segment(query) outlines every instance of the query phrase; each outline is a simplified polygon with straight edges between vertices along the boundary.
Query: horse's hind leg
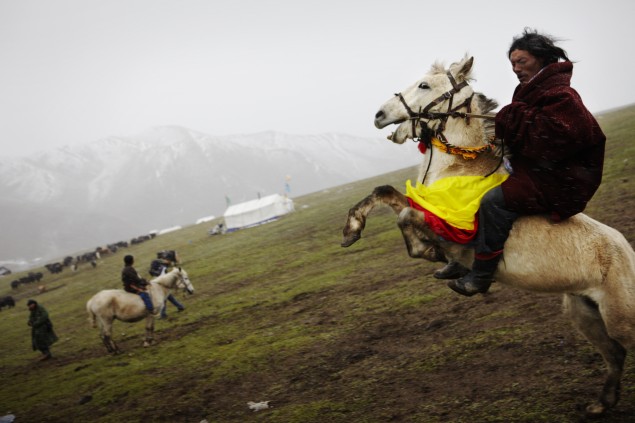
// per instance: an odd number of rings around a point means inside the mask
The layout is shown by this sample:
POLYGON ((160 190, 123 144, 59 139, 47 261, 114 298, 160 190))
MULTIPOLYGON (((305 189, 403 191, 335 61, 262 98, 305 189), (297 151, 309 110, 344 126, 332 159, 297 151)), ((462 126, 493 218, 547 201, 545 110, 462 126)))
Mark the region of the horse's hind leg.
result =
POLYGON ((358 203, 349 210, 346 224, 343 230, 343 240, 341 244, 342 247, 347 247, 351 245, 361 238, 361 233, 365 226, 367 216, 377 205, 382 203, 392 208, 395 213, 399 214, 408 204, 407 198, 393 187, 388 185, 376 187, 371 194, 358 203))
POLYGON ((102 336, 102 340, 107 349, 108 353, 118 354, 121 352, 118 347, 117 345, 112 338, 112 336, 107 335, 103 335, 105 336, 102 336))
POLYGON ((103 342, 109 353, 117 354, 121 353, 121 352, 112 337, 112 322, 107 322, 101 319, 100 319, 99 323, 101 331, 101 337, 103 342))
POLYGON ((607 367, 607 375, 602 392, 598 401, 594 402, 587 406, 586 411, 588 415, 600 415, 616 405, 619 400, 621 380, 626 356, 626 349, 618 342, 609 336, 605 323, 602 317, 597 304, 587 297, 568 294, 563 299, 564 312, 571 317, 573 324, 599 351, 602 356, 607 367))

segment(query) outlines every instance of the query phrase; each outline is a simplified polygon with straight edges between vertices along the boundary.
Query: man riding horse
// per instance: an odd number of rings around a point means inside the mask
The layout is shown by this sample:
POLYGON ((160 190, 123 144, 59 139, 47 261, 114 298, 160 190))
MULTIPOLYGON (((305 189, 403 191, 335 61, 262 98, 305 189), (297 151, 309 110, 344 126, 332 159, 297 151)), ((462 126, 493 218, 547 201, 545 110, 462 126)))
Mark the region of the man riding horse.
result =
POLYGON ((125 265, 122 271, 122 281, 124 286, 124 290, 128 292, 138 294, 142 299, 147 309, 150 313, 154 313, 154 311, 151 299, 147 291, 148 282, 139 276, 137 272, 133 266, 134 262, 134 258, 131 254, 124 257, 124 263, 125 265))
POLYGON ((602 178, 605 138, 596 120, 584 105, 579 95, 570 85, 573 65, 562 48, 556 46, 551 37, 526 29, 523 34, 513 40, 508 52, 513 71, 520 81, 514 92, 511 103, 497 113, 495 123, 496 138, 503 140, 505 148, 509 150, 509 177, 500 185, 488 191, 482 199, 478 215, 478 228, 475 240, 475 257, 471 271, 457 262, 451 262, 433 275, 440 279, 452 279, 447 285, 457 293, 468 296, 488 291, 503 253, 503 248, 515 220, 521 215, 548 214, 555 223, 583 211, 599 186, 602 178))

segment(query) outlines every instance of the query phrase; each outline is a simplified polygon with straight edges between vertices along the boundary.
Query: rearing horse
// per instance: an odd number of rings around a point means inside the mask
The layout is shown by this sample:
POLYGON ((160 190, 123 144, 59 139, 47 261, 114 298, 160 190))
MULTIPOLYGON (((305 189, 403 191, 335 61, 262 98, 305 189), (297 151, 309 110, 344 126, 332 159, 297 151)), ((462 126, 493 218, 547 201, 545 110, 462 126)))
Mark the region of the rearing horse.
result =
POLYGON ((175 267, 173 270, 149 281, 148 289, 156 314, 149 313, 139 295, 127 292, 121 289, 102 290, 88 300, 86 307, 92 327, 99 325, 101 338, 108 351, 116 354, 121 352, 112 337, 112 324, 115 319, 129 323, 136 322, 146 318, 146 330, 144 346, 148 346, 153 342, 154 324, 155 317, 160 315, 170 290, 176 288, 182 288, 190 294, 194 294, 194 289, 185 270, 175 267))
MULTIPOLYGON (((524 216, 516 221, 504 248, 504 256, 494 276, 497 282, 531 291, 563 294, 564 311, 572 320, 573 324, 600 352, 607 366, 607 377, 599 399, 586 407, 589 415, 600 415, 619 401, 620 386, 627 349, 635 348, 635 252, 620 232, 581 213, 556 224, 544 216, 524 216)), ((421 79, 385 103, 375 115, 375 124, 378 129, 397 123, 397 128, 388 138, 400 144, 410 138, 430 141, 419 170, 418 180, 426 187, 448 176, 481 176, 507 172, 502 164, 501 146, 493 144, 493 126, 485 114, 497 107, 495 102, 474 91, 469 85, 473 59, 466 57, 446 69, 438 63, 421 79)), ((448 241, 435 233, 425 220, 424 212, 411 207, 406 196, 390 186, 381 186, 349 210, 347 221, 343 231, 342 246, 348 247, 359 239, 369 213, 378 205, 388 205, 398 214, 398 222, 410 256, 435 261, 455 261, 469 268, 473 260, 474 250, 465 245, 448 241)))

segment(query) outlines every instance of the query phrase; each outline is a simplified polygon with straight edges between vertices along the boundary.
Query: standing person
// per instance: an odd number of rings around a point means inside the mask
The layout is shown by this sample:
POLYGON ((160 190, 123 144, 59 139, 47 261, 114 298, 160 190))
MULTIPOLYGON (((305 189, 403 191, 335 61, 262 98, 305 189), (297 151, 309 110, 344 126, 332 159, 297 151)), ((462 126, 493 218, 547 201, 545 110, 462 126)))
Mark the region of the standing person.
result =
MULTIPOLYGON (((157 259, 152 261, 149 272, 151 276, 159 277, 167 272, 170 265, 174 265, 175 263, 164 257, 162 253, 157 254, 157 259)), ((175 306, 176 306, 179 312, 185 310, 185 306, 180 303, 173 295, 172 293, 168 293, 166 300, 164 303, 164 307, 162 308, 160 318, 163 319, 167 318, 167 301, 169 301, 175 306)))
POLYGON ((147 309, 150 313, 154 314, 154 311, 151 299, 147 290, 148 281, 140 277, 134 267, 134 258, 131 254, 124 257, 124 266, 121 276, 125 291, 137 294, 141 297, 147 309))
POLYGON ((43 361, 52 358, 52 355, 49 347, 59 339, 54 332, 52 322, 50 321, 48 313, 44 307, 40 305, 34 300, 30 299, 27 303, 30 313, 28 324, 31 328, 32 342, 32 346, 33 350, 38 350, 43 354, 38 360, 43 361))
POLYGON ((185 306, 178 301, 171 293, 168 293, 168 295, 166 298, 166 302, 164 302, 164 306, 161 312, 161 314, 160 318, 163 319, 167 318, 167 310, 166 312, 167 306, 167 301, 169 301, 176 307, 177 307, 178 312, 181 312, 185 310, 185 306))
MULTIPOLYGON (((580 96, 570 85, 573 65, 562 48, 556 46, 554 38, 526 28, 521 36, 514 38, 508 52, 508 57, 520 83, 513 93, 512 102, 497 113, 495 121, 496 137, 503 140, 505 150, 511 153, 509 178, 499 186, 488 191, 483 198, 478 215, 479 223, 476 237, 475 258, 471 271, 464 276, 449 282, 448 286, 457 293, 468 296, 488 291, 503 253, 504 244, 517 217, 523 215, 546 214, 556 223, 583 211, 599 186, 602 178, 605 143, 605 136, 596 120, 584 105, 580 96)), ((452 279, 464 271, 454 264, 452 269, 442 269, 438 273, 451 275, 446 279, 452 279)))

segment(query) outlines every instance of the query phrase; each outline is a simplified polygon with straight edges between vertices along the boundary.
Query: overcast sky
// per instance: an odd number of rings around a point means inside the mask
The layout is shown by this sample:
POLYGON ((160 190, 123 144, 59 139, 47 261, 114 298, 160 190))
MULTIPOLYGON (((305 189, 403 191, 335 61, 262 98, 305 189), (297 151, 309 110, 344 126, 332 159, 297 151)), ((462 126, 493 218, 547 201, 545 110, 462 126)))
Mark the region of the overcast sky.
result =
POLYGON ((336 132, 362 136, 384 136, 391 131, 373 128, 374 113, 384 101, 426 73, 435 59, 449 64, 468 53, 475 57, 475 88, 506 105, 517 82, 505 54, 513 37, 529 26, 565 40, 561 44, 575 63, 573 82, 589 109, 595 113, 635 102, 633 33, 635 0, 466 1, 388 0, 0 0, 0 157, 21 156, 66 145, 86 143, 111 136, 131 136, 157 125, 180 125, 211 135, 250 133, 272 130, 296 134, 336 132))

